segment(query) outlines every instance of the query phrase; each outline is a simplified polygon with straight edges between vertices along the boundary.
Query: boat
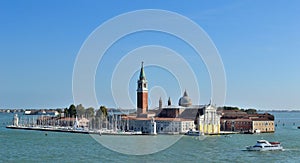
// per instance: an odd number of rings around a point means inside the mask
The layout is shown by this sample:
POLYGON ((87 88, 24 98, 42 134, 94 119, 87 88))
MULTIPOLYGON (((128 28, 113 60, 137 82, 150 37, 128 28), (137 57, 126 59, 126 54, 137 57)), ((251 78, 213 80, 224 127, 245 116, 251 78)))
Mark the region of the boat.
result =
POLYGON ((257 134, 261 133, 262 132, 258 129, 257 129, 253 132, 257 134))
POLYGON ((283 148, 280 143, 281 142, 270 142, 266 140, 257 140, 257 143, 253 146, 248 146, 247 145, 246 150, 251 151, 270 151, 279 150, 283 150, 283 148))
POLYGON ((186 133, 185 134, 185 135, 192 136, 200 136, 204 134, 197 130, 190 130, 186 133))
POLYGON ((100 130, 99 130, 96 132, 100 134, 98 135, 143 135, 142 131, 116 131, 104 129, 100 130))
POLYGON ((300 129, 300 126, 296 127, 299 129, 300 129))

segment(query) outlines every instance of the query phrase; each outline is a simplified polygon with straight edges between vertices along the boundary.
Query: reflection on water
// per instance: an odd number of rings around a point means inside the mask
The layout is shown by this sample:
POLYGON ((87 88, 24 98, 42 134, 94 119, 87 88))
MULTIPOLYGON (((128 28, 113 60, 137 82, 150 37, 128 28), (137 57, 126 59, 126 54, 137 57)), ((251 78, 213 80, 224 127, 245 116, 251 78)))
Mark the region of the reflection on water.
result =
POLYGON ((163 150, 169 147, 178 141, 182 136, 183 135, 161 135, 151 136, 147 135, 139 136, 121 136, 101 135, 103 136, 95 135, 91 135, 96 141, 100 143, 104 146, 114 151, 119 152, 124 154, 135 155, 142 155, 155 153, 163 150))

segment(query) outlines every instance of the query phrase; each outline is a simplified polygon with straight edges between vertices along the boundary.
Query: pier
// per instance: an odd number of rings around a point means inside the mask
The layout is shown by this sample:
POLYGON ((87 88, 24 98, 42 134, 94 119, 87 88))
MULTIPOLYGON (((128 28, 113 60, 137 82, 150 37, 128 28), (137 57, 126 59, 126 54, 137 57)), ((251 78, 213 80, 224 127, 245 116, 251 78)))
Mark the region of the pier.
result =
POLYGON ((73 133, 88 134, 97 134, 97 132, 86 131, 82 130, 66 129, 58 128, 50 127, 50 128, 34 127, 17 126, 16 126, 11 125, 7 126, 6 127, 6 128, 13 129, 31 130, 42 131, 57 132, 64 132, 73 133))

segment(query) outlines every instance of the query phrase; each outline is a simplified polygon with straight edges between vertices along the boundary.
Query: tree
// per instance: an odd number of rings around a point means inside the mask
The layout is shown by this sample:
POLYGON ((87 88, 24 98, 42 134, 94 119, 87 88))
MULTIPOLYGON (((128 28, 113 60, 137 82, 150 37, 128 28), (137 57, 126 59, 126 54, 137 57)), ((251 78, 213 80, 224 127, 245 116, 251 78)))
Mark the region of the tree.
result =
POLYGON ((101 109, 98 109, 96 112, 96 117, 102 117, 102 113, 101 109))
POLYGON ((257 110, 255 109, 247 109, 244 111, 248 114, 256 114, 257 112, 257 110))
POLYGON ((81 105, 83 104, 80 104, 76 106, 77 115, 78 117, 82 117, 85 113, 85 108, 81 105))
POLYGON ((95 116, 94 115, 95 112, 93 107, 90 107, 85 110, 85 114, 87 118, 91 118, 95 116))
POLYGON ((61 108, 56 108, 58 109, 54 109, 59 113, 62 113, 63 112, 61 108))
POLYGON ((108 114, 107 109, 105 106, 100 106, 100 109, 103 117, 106 118, 108 114))
POLYGON ((68 116, 71 117, 76 117, 77 114, 75 105, 73 104, 71 104, 68 110, 68 114, 69 112, 68 116))
POLYGON ((69 116, 69 113, 68 108, 65 108, 64 111, 64 115, 65 117, 69 116))
POLYGON ((218 110, 239 110, 239 108, 237 107, 228 106, 224 106, 222 107, 218 107, 218 110))

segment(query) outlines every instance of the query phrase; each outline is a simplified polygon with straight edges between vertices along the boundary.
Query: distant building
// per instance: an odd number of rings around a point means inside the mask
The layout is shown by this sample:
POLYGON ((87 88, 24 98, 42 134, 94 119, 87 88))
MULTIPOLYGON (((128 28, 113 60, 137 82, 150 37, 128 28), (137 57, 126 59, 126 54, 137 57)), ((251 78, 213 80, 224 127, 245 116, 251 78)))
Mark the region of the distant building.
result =
POLYGON ((59 116, 60 115, 58 111, 53 110, 49 110, 44 113, 45 115, 54 116, 59 116))
POLYGON ((122 116, 123 123, 127 123, 125 130, 141 131, 144 133, 154 134, 158 133, 162 133, 182 134, 187 132, 190 130, 197 129, 206 134, 216 134, 220 133, 220 116, 217 112, 217 108, 212 105, 193 105, 191 100, 186 91, 184 92, 183 96, 179 99, 178 106, 172 105, 171 99, 169 97, 167 106, 163 106, 161 98, 160 97, 158 109, 152 110, 148 110, 148 82, 144 71, 143 62, 142 64, 139 77, 137 84, 137 110, 136 114, 131 114, 127 116, 122 116))
POLYGON ((244 133, 266 132, 273 132, 275 131, 274 122, 274 116, 270 114, 267 113, 263 114, 248 114, 244 112, 237 110, 224 110, 223 113, 221 120, 221 131, 232 131, 244 133))
POLYGON ((85 118, 82 118, 78 120, 79 124, 78 123, 78 127, 85 128, 89 128, 89 123, 90 121, 89 120, 85 118))
POLYGON ((226 120, 222 119, 221 122, 221 130, 224 131, 233 131, 237 132, 248 133, 252 132, 252 120, 250 119, 236 118, 238 119, 224 119, 226 120))
POLYGON ((25 110, 24 114, 26 115, 30 115, 31 114, 31 110, 25 110))
POLYGON ((195 128, 194 120, 193 119, 173 118, 161 118, 157 117, 149 118, 144 118, 128 117, 129 123, 129 130, 134 131, 141 131, 144 133, 152 134, 151 130, 152 131, 156 130, 156 133, 163 134, 181 134, 185 133, 191 129, 195 128), (154 129, 154 122, 156 123, 154 129))
POLYGON ((267 118, 255 118, 257 119, 252 119, 252 132, 258 132, 256 131, 263 132, 274 132, 275 130, 274 124, 274 120, 271 120, 267 118))

